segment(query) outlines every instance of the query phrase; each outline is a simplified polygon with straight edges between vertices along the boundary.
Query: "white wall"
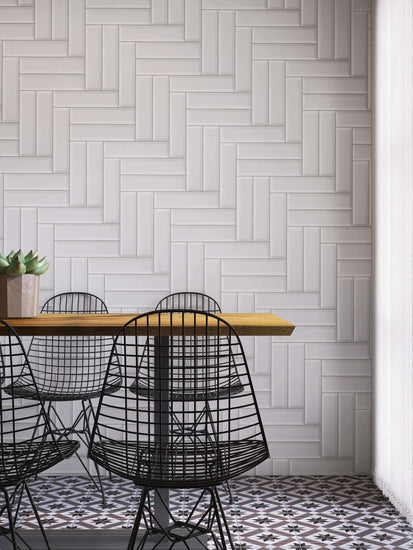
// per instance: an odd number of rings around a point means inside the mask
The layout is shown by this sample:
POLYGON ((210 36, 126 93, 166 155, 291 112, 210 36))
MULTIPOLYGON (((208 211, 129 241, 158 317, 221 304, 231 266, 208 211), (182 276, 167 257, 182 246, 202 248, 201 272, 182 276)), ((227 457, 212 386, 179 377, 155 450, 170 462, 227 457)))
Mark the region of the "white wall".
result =
POLYGON ((273 459, 261 468, 260 473, 345 473, 370 471, 371 373, 369 331, 371 253, 370 204, 370 2, 366 0, 152 0, 26 0, 1 2, 2 118, 0 125, 0 211, 4 213, 0 229, 4 249, 37 247, 52 260, 52 269, 42 277, 42 299, 62 290, 88 290, 103 296, 111 310, 130 312, 152 307, 166 292, 185 289, 204 291, 219 299, 225 311, 273 311, 298 325, 293 337, 245 339, 248 354, 273 459))
POLYGON ((374 149, 375 163, 375 337, 374 353, 375 361, 374 391, 375 395, 374 456, 374 475, 378 484, 405 516, 413 523, 412 422, 412 259, 412 153, 413 149, 412 116, 413 91, 412 84, 413 37, 412 0, 377 0, 375 8, 375 145, 374 149))

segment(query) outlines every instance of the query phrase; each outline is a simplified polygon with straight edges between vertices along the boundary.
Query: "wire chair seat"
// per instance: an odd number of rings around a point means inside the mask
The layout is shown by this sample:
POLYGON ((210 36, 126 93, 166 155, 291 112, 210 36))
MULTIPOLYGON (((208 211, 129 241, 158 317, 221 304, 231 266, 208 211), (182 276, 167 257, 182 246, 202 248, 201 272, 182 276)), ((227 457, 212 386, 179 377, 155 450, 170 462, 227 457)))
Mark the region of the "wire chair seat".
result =
POLYGON ((252 440, 221 442, 208 441, 203 444, 175 443, 162 446, 144 441, 134 442, 114 441, 96 442, 89 457, 104 467, 109 467, 112 472, 141 486, 155 487, 182 488, 190 487, 197 488, 218 485, 229 479, 242 474, 260 463, 268 457, 268 453, 265 442, 252 440))
POLYGON ((14 443, 3 443, 0 448, 0 486, 5 487, 14 486, 23 478, 27 478, 39 474, 56 465, 64 459, 69 458, 78 448, 80 444, 76 441, 64 441, 55 442, 51 441, 36 442, 30 441, 25 441, 14 443))

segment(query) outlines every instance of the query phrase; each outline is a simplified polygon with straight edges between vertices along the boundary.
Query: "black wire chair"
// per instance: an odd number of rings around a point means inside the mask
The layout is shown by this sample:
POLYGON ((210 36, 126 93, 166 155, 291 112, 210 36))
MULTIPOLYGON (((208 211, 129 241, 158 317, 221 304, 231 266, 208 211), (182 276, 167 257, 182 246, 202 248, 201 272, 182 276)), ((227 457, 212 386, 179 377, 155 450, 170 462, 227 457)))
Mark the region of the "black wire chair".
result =
POLYGON ((0 411, 0 488, 5 502, 0 507, 0 515, 7 514, 9 527, 0 527, 0 535, 4 536, 11 542, 13 549, 18 550, 18 539, 29 548, 31 548, 14 527, 20 507, 23 493, 26 492, 48 550, 50 547, 30 490, 27 483, 28 479, 46 470, 72 455, 79 446, 79 442, 66 439, 58 441, 51 429, 50 423, 39 395, 29 361, 21 341, 14 329, 5 322, 0 319, 0 370, 1 374, 0 411), (25 371, 26 390, 37 403, 21 400, 13 390, 17 387, 22 388, 21 370, 25 371))
POLYGON ((202 311, 210 313, 222 313, 221 308, 217 301, 204 293, 183 291, 171 294, 161 299, 156 306, 155 310, 184 309, 189 309, 198 311, 202 311))
POLYGON ((122 365, 122 389, 117 394, 103 393, 98 405, 89 453, 91 459, 114 474, 130 480, 142 488, 139 506, 128 548, 133 550, 141 520, 145 520, 146 530, 136 549, 142 550, 149 535, 155 535, 170 542, 170 548, 180 540, 188 549, 187 540, 210 532, 217 548, 226 550, 225 532, 229 540, 230 547, 234 549, 221 501, 216 486, 246 472, 270 456, 242 345, 234 329, 226 322, 214 314, 188 310, 165 311, 155 311, 140 315, 125 324, 116 337, 108 369, 107 381, 109 379, 113 361, 122 365), (160 488, 201 488, 201 495, 186 521, 174 518, 159 492, 160 488), (162 525, 153 512, 150 497, 150 490, 155 490, 171 521, 170 525, 162 525), (243 391, 234 395, 227 390, 234 376, 241 382, 243 391), (136 380, 146 391, 131 391, 131 387, 136 380), (201 499, 209 496, 209 503, 205 509, 198 506, 201 499), (202 430, 192 430, 202 414, 202 430), (219 532, 219 539, 211 529, 216 521, 219 532), (209 415, 203 414, 208 401, 209 415), (201 514, 195 520, 197 507, 201 514))
MULTIPOLYGON (((13 388, 13 392, 16 397, 39 400, 46 404, 46 411, 55 432, 60 438, 67 438, 74 434, 88 447, 90 439, 90 427, 95 413, 91 400, 101 395, 107 366, 113 343, 113 338, 104 336, 47 336, 45 337, 33 337, 28 352, 32 371, 39 392, 33 392, 28 380, 29 372, 25 368, 13 388), (66 426, 57 409, 57 402, 81 401, 81 409, 71 426, 66 426)), ((57 295, 49 299, 41 309, 41 313, 108 313, 105 303, 98 297, 88 293, 70 292, 57 295)), ((113 363, 104 391, 108 393, 116 392, 120 387, 120 372, 113 363)), ((97 483, 81 456, 76 452, 79 461, 96 488, 101 491, 104 504, 105 498, 101 475, 97 467, 97 483)))

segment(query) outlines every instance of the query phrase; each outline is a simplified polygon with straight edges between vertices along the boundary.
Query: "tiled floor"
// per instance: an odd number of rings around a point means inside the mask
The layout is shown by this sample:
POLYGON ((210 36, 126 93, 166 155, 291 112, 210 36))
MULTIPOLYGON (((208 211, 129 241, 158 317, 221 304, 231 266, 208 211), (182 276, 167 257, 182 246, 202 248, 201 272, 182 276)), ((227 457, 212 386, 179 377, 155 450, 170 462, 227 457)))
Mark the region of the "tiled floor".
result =
MULTIPOLYGON (((231 505, 226 492, 222 490, 223 500, 237 550, 310 550, 325 549, 338 550, 413 549, 413 531, 367 476, 280 476, 276 477, 240 477, 232 483, 236 501, 231 505)), ((32 483, 41 516, 46 527, 50 529, 100 529, 129 529, 133 522, 140 491, 124 480, 105 481, 108 506, 102 509, 100 497, 86 479, 81 477, 43 477, 32 483)), ((195 496, 194 491, 172 493, 172 505, 177 513, 184 513, 195 496)), ((23 529, 37 527, 28 506, 24 506, 19 516, 19 526, 23 529)))

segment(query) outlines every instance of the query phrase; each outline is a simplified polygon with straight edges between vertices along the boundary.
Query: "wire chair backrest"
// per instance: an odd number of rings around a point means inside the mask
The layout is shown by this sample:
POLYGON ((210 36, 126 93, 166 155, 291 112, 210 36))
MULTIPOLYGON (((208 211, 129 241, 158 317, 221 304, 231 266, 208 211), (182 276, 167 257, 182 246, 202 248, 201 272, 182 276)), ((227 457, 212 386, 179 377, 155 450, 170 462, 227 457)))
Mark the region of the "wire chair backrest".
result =
MULTIPOLYGON (((114 339, 109 336, 47 336, 45 337, 33 337, 28 352, 34 376, 40 393, 44 396, 63 400, 67 397, 95 395, 101 389, 114 339)), ((57 295, 49 299, 42 307, 41 313, 60 313, 107 314, 108 310, 104 302, 98 297, 88 293, 78 292, 69 292, 57 295)))
POLYGON ((42 404, 31 400, 25 400, 16 396, 13 390, 17 382, 21 388, 21 373, 24 368, 27 391, 38 398, 38 394, 34 378, 26 352, 19 336, 7 322, 0 320, 0 368, 1 372, 0 403, 0 486, 5 486, 12 480, 24 477, 30 470, 31 463, 39 459, 36 455, 38 451, 39 444, 52 437, 50 426, 42 404), (19 452, 15 451, 19 444, 19 452))
POLYGON ((155 310, 184 309, 188 309, 213 313, 221 313, 221 308, 217 301, 205 294, 197 292, 177 292, 167 296, 160 300, 156 306, 155 310))
POLYGON ((241 341, 233 328, 222 319, 210 313, 188 310, 172 310, 145 313, 134 318, 121 329, 115 339, 112 358, 120 362, 122 373, 122 387, 116 395, 102 395, 92 436, 91 458, 93 458, 93 442, 98 443, 98 447, 109 454, 113 447, 124 445, 125 453, 115 453, 119 460, 107 468, 142 484, 152 483, 156 486, 183 486, 187 481, 191 487, 209 480, 214 483, 244 472, 250 455, 244 450, 258 449, 268 452, 264 433, 241 341), (242 391, 236 394, 227 391, 234 376, 242 385, 242 391), (246 448, 235 457, 229 451, 230 444, 242 442, 246 448), (139 391, 141 380, 148 391, 139 391), (138 381, 138 392, 132 383, 138 381))

